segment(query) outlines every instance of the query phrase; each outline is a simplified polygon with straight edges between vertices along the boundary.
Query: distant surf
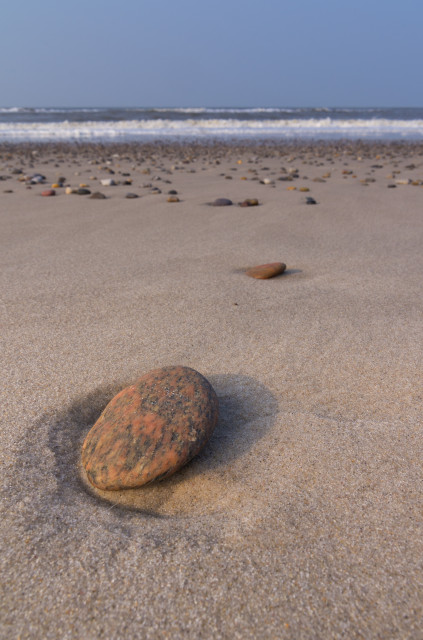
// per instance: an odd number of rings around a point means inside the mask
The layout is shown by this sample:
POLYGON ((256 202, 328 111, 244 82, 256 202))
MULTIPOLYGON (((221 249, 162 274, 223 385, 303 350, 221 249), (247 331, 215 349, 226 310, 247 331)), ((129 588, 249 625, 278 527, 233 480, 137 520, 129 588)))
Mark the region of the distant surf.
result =
POLYGON ((247 108, 227 107, 129 108, 1 107, 0 112, 0 142, 50 142, 54 141, 85 142, 112 142, 163 139, 171 140, 190 139, 261 139, 314 140, 359 139, 387 141, 392 140, 423 141, 423 108, 343 108, 261 107, 247 108))

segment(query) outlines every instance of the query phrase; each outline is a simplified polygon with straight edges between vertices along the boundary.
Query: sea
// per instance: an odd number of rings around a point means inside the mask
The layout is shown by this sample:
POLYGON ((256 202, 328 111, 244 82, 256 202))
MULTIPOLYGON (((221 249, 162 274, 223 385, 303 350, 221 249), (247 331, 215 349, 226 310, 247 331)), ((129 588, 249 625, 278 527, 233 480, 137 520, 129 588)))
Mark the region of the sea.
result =
POLYGON ((344 108, 328 107, 314 108, 296 107, 218 108, 192 107, 180 108, 122 107, 58 108, 2 107, 0 111, 0 142, 14 143, 31 142, 102 142, 164 141, 259 140, 336 140, 423 141, 423 108, 344 108))

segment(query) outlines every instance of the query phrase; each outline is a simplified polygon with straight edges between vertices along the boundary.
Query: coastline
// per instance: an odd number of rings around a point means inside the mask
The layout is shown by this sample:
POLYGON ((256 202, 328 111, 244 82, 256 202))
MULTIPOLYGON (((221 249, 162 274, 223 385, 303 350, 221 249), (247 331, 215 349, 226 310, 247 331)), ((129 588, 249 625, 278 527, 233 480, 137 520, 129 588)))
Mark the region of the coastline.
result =
POLYGON ((4 638, 110 637, 261 638, 418 637, 423 609, 421 578, 422 537, 421 410, 423 322, 422 271, 423 142, 271 142, 236 141, 232 143, 0 144, 0 185, 4 383, 1 393, 4 512, 0 523, 5 590, 1 606, 4 638), (216 389, 222 410, 218 430, 203 453, 173 478, 142 490, 115 493, 88 490, 79 469, 79 451, 84 435, 114 392, 152 368, 172 364, 190 365, 208 378, 216 389), (284 276, 259 282, 244 276, 247 267, 279 260, 288 264, 284 276), (81 184, 106 195, 103 201, 64 192, 81 184), (40 197, 60 176, 66 178, 54 197, 40 197), (232 207, 210 207, 207 203, 221 197, 231 198, 232 207), (47 177, 44 183, 31 184, 25 179, 37 172, 47 177), (258 198, 259 207, 237 207, 245 198, 258 198), (169 190, 175 190, 181 202, 167 203, 169 190), (318 204, 307 207, 306 197, 313 197, 318 204), (108 177, 118 184, 103 186, 108 177))

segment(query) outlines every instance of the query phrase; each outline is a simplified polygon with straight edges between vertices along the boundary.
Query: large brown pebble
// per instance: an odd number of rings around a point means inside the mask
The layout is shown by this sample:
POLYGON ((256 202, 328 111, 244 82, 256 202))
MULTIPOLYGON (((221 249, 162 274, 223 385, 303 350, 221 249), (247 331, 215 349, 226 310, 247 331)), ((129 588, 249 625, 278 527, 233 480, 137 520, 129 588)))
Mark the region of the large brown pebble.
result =
POLYGON ((136 488, 152 481, 168 477, 183 466, 199 452, 209 439, 216 425, 218 417, 218 399, 210 383, 199 373, 191 368, 180 366, 171 366, 151 371, 123 390, 112 399, 86 437, 82 449, 82 463, 91 484, 100 489, 113 490, 136 488))
POLYGON ((281 274, 285 271, 286 267, 285 263, 275 262, 277 263, 272 263, 261 265, 248 269, 245 273, 249 276, 253 278, 260 279, 268 279, 276 276, 281 274))

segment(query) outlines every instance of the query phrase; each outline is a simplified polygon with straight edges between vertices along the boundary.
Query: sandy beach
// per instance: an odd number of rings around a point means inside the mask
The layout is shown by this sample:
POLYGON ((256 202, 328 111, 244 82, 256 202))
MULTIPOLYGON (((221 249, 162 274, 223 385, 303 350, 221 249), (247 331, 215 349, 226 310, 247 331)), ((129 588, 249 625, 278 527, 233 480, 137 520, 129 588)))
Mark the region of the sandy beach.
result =
POLYGON ((423 144, 335 142, 324 144, 284 144, 4 145, 0 146, 1 338, 2 362, 0 456, 2 469, 1 562, 2 570, 1 637, 7 639, 105 638, 240 639, 423 638, 423 450, 422 427, 423 351, 423 144), (79 462, 83 439, 115 392, 153 368, 182 364, 196 369, 212 383, 220 402, 220 418, 215 433, 202 453, 172 478, 136 490, 105 492, 88 486, 79 462), (283 276, 257 281, 244 273, 251 266, 280 261, 288 266, 283 276), (104 200, 65 191, 83 189, 104 194, 104 200), (230 198, 232 206, 210 207, 215 198, 230 198), (257 198, 260 206, 238 207, 246 198, 257 198), (54 197, 40 195, 57 183, 54 197), (172 190, 180 202, 167 202, 172 190), (46 179, 30 184, 37 173, 46 179))

